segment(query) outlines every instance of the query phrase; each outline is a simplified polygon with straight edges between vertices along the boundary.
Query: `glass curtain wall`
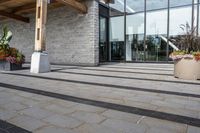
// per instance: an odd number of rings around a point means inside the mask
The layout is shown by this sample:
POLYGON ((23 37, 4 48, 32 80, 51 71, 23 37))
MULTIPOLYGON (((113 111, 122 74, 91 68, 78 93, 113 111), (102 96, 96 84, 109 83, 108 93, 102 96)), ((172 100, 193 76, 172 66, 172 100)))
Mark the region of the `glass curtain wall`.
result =
POLYGON ((110 45, 111 49, 110 54, 110 60, 115 60, 138 61, 167 61, 169 60, 168 56, 171 52, 180 48, 174 40, 178 37, 182 36, 184 32, 180 27, 183 23, 184 24, 188 23, 191 27, 197 27, 198 31, 197 33, 200 34, 200 15, 199 11, 200 5, 199 0, 137 0, 113 0, 111 4, 109 4, 110 12, 110 45), (194 20, 194 23, 191 22, 194 20))

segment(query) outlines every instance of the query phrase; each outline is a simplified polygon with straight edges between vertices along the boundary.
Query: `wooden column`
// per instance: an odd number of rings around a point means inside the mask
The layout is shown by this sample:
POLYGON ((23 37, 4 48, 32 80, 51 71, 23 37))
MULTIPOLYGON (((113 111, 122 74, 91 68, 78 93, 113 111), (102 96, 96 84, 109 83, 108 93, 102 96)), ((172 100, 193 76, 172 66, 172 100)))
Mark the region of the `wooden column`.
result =
POLYGON ((46 50, 46 45, 45 47, 46 39, 46 29, 47 13, 47 8, 48 0, 36 0, 36 22, 35 37, 35 51, 37 52, 41 52, 46 50))

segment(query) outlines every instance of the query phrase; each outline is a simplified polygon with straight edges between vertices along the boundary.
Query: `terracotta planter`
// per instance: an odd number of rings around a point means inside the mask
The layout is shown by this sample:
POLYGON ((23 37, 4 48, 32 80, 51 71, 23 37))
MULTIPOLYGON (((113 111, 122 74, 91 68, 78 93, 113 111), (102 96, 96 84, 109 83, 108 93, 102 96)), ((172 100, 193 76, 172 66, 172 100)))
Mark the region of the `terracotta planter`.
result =
POLYGON ((184 59, 183 57, 183 59, 176 61, 175 60, 174 69, 174 76, 181 79, 194 80, 200 79, 200 61, 196 61, 195 59, 184 59))
POLYGON ((20 70, 22 69, 22 64, 13 64, 6 61, 4 61, 0 60, 0 70, 7 71, 20 70))

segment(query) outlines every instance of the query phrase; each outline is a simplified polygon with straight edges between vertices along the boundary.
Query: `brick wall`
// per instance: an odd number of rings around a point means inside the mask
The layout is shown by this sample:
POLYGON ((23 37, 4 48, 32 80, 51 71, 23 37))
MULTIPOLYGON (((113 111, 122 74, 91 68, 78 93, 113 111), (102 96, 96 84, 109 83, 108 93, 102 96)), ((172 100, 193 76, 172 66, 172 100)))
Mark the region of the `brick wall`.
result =
MULTIPOLYGON (((84 65, 97 65, 99 61, 99 22, 98 7, 98 3, 94 0, 88 0, 86 3, 88 7, 88 14, 84 15, 78 14, 77 11, 69 7, 64 7, 48 11, 47 34, 47 50, 49 54, 50 62, 56 64, 84 65)), ((30 15, 31 22, 28 24, 16 21, 11 20, 0 23, 0 27, 5 24, 9 26, 10 30, 12 31, 14 35, 10 45, 17 48, 25 54, 27 63, 30 62, 31 56, 33 52, 34 48, 35 28, 35 14, 30 15)))

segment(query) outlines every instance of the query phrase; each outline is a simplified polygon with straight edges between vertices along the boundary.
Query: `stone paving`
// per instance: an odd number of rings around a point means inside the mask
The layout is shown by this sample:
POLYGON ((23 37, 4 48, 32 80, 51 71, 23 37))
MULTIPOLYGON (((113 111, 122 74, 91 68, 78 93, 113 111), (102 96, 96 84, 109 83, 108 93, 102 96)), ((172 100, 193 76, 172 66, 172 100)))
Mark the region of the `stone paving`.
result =
POLYGON ((0 72, 0 120, 4 120, 19 127, 23 128, 34 133, 200 133, 200 81, 179 80, 173 77, 173 64, 130 63, 110 63, 95 67, 66 66, 52 65, 52 73, 34 74, 30 74, 29 70, 25 69, 20 71, 6 72, 0 72))

